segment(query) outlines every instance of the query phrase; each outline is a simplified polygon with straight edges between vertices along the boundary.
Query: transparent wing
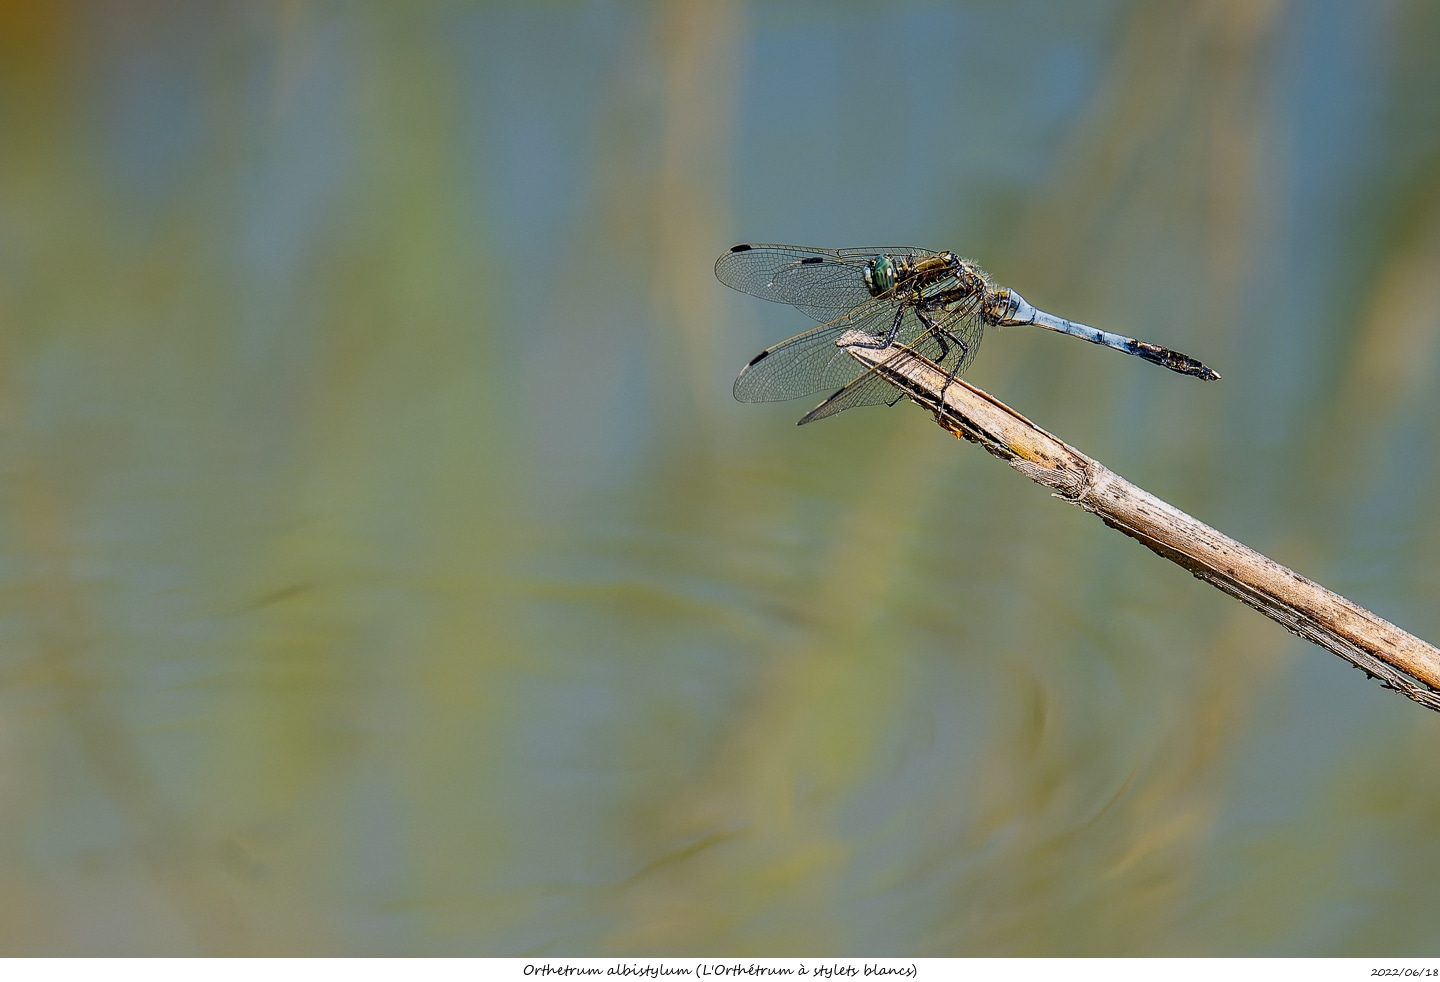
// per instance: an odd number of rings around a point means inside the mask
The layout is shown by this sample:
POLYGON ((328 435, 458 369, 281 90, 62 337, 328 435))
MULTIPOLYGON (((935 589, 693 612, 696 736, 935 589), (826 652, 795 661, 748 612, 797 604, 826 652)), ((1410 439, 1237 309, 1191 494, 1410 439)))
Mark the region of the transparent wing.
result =
POLYGON ((813 319, 823 323, 846 311, 873 299, 865 283, 865 269, 876 255, 921 258, 937 255, 933 251, 910 247, 883 246, 827 249, 767 244, 741 244, 721 255, 715 265, 716 276, 724 285, 759 298, 792 305, 813 319))
POLYGON ((955 377, 962 375, 973 361, 983 336, 984 324, 980 315, 978 298, 972 298, 931 321, 902 351, 897 352, 880 365, 861 371, 863 367, 841 349, 836 348, 854 367, 859 374, 799 420, 800 425, 831 416, 858 406, 880 404, 893 405, 903 397, 903 392, 890 383, 882 372, 882 367, 894 367, 917 356, 930 360, 955 377))
POLYGON ((862 331, 882 342, 894 328, 896 342, 906 343, 929 330, 912 305, 900 304, 889 298, 871 298, 868 302, 821 325, 767 348, 748 363, 737 376, 733 390, 735 399, 744 402, 782 401, 841 386, 855 378, 865 368, 834 343, 848 331, 862 331))

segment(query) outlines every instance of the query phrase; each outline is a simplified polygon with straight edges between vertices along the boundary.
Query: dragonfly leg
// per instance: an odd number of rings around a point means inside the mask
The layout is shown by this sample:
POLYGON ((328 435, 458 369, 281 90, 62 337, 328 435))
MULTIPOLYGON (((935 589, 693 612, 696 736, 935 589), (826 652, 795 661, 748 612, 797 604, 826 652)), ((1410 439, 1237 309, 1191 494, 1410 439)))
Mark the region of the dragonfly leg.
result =
POLYGON ((878 349, 889 347, 898 335, 907 305, 901 304, 895 311, 891 325, 883 338, 872 336, 872 342, 863 342, 859 341, 853 342, 854 346, 867 348, 878 349))
MULTIPOLYGON (((895 310, 891 324, 883 337, 868 334, 869 340, 846 340, 847 346, 859 347, 870 349, 882 349, 890 346, 898 335, 906 307, 903 303, 895 310)), ((832 364, 847 358, 843 349, 837 348, 825 366, 827 372, 832 364)), ((770 352, 768 350, 753 361, 758 361, 770 352)), ((855 334, 865 334, 865 332, 856 330, 855 334)))
POLYGON ((947 337, 959 350, 959 357, 955 359, 954 365, 947 373, 946 379, 940 390, 940 401, 943 406, 945 393, 949 386, 958 376, 961 367, 965 362, 969 347, 965 341, 947 329, 938 326, 924 310, 917 308, 916 314, 934 338, 940 349, 936 361, 943 365, 949 355, 950 347, 946 342, 947 337))
POLYGON ((940 392, 940 402, 943 407, 945 394, 949 387, 958 377, 961 367, 965 361, 965 356, 968 351, 968 345, 960 338, 946 331, 944 333, 950 336, 953 342, 961 348, 961 355, 956 360, 954 365, 949 371, 940 392))
POLYGON ((954 337, 947 331, 936 329, 936 325, 924 310, 917 308, 916 314, 929 333, 933 335, 940 349, 935 360, 942 365, 949 353, 950 348, 945 341, 945 336, 954 337))

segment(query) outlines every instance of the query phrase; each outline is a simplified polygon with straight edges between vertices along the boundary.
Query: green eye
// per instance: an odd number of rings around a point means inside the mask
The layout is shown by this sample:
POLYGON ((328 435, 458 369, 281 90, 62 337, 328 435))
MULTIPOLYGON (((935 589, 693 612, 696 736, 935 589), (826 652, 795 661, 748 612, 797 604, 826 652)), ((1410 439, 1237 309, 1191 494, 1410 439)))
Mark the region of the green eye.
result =
POLYGON ((867 288, 872 295, 878 296, 888 292, 894 288, 896 280, 896 266, 889 256, 878 255, 865 267, 864 276, 867 288))

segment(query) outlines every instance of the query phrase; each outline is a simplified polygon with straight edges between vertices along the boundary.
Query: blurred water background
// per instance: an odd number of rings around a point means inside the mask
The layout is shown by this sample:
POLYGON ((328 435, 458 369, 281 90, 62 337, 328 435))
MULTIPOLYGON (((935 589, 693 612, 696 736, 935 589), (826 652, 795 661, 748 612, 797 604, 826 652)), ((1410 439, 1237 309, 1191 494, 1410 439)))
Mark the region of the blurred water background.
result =
POLYGON ((813 400, 755 407, 730 400, 731 379, 755 351, 808 325, 798 312, 726 291, 710 268, 738 240, 834 246, 897 242, 967 254, 1043 309, 1192 353, 1225 376, 1208 385, 1045 331, 990 332, 970 378, 1127 478, 1433 642, 1440 638, 1440 7, 1422 0, 1033 3, 137 3, 0 3, 0 953, 18 954, 961 955, 1415 955, 1440 953, 1440 719, 1060 502, 903 403, 794 427, 813 400))

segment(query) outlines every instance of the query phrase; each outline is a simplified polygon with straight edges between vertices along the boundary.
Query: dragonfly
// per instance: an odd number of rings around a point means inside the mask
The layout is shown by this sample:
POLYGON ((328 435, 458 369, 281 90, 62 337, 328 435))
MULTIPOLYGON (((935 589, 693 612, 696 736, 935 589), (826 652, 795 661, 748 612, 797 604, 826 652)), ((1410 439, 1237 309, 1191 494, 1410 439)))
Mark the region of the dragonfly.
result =
POLYGON ((759 298, 790 305, 820 324, 764 350, 743 367, 733 386, 734 397, 741 402, 782 401, 830 389, 833 393, 798 421, 802 425, 860 405, 895 404, 904 396, 886 380, 883 370, 896 360, 919 355, 939 365, 946 375, 945 389, 971 365, 986 328, 1031 325, 1066 334, 1139 357, 1178 373, 1212 381, 1221 377, 1198 360, 1165 347, 1090 327, 1037 309, 1011 289, 996 285, 978 265, 953 253, 908 247, 868 247, 830 249, 771 244, 740 244, 718 257, 715 274, 724 285, 759 298), (846 345, 883 349, 897 343, 903 349, 868 370, 835 343, 847 333, 846 345))

